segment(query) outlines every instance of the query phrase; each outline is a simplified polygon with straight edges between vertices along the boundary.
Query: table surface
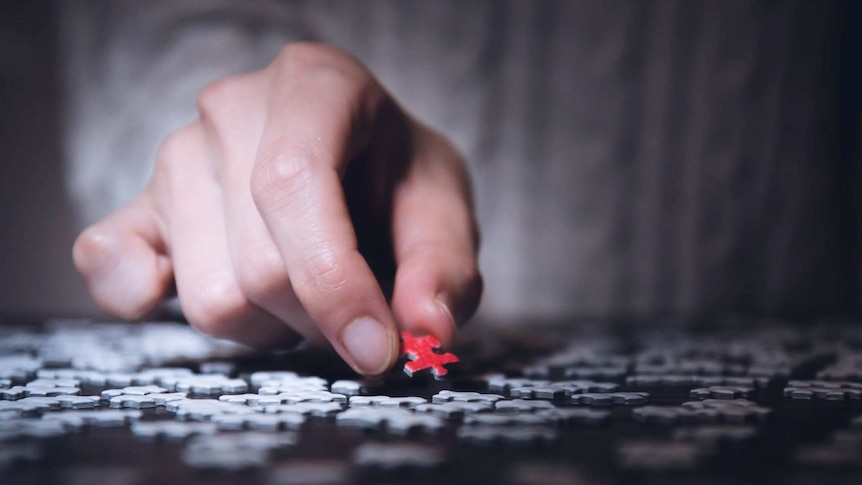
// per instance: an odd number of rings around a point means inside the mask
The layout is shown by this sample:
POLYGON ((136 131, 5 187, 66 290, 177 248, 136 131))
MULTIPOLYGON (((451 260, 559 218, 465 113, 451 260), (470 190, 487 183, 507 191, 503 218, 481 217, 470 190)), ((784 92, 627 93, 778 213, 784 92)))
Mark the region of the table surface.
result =
POLYGON ((110 324, 58 319, 38 326, 0 326, 0 418, 0 480, 4 483, 427 483, 765 483, 859 483, 862 452, 862 325, 822 325, 799 328, 769 325, 750 330, 598 332, 543 327, 490 331, 481 327, 464 331, 454 352, 460 357, 444 380, 434 380, 422 370, 411 379, 397 369, 379 380, 361 380, 329 353, 307 348, 283 353, 259 353, 197 335, 185 325, 173 323, 110 324), (92 395, 92 409, 73 409, 68 394, 92 395), (421 399, 371 403, 357 394, 421 399), (343 379, 354 381, 358 389, 344 389, 343 379), (416 406, 422 399, 442 405, 416 406), (188 394, 170 402, 177 390, 188 394))

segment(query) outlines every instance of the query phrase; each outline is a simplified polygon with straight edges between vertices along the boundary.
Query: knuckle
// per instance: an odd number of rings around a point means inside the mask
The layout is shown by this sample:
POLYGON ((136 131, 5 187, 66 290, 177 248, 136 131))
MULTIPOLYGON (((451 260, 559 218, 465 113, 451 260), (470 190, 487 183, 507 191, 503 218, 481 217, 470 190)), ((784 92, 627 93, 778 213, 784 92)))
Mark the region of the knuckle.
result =
POLYGON ((283 47, 278 56, 276 62, 287 65, 292 63, 301 67, 312 67, 335 66, 340 65, 346 67, 352 67, 361 66, 357 59, 347 51, 325 44, 313 42, 294 42, 283 47))
POLYGON ((303 286, 306 290, 317 294, 330 295, 336 293, 346 285, 348 280, 348 272, 343 260, 330 251, 321 251, 307 259, 308 269, 308 273, 305 279, 303 286))
POLYGON ((284 47, 277 58, 276 63, 277 68, 280 73, 289 77, 311 77, 317 85, 329 86, 340 92, 348 93, 352 92, 357 99, 365 98, 367 94, 383 92, 371 73, 353 54, 338 48, 322 44, 310 42, 291 43, 284 47))
POLYGON ((289 280, 280 256, 276 249, 271 249, 245 251, 240 257, 236 270, 238 284, 244 294, 249 296, 252 301, 267 298, 279 291, 284 291, 289 285, 289 280))
POLYGON ((237 97, 238 91, 240 88, 240 81, 235 77, 225 77, 212 82, 206 85, 199 93, 196 100, 199 113, 204 117, 212 117, 216 116, 237 97))
POLYGON ((175 132, 168 135, 163 141, 159 147, 156 157, 154 172, 154 176, 160 179, 164 179, 169 176, 174 160, 177 160, 180 156, 182 144, 182 138, 179 133, 175 132))
POLYGON ((176 164, 188 157, 193 147, 193 142, 190 131, 192 126, 181 129, 170 134, 163 140, 157 152, 153 178, 160 180, 170 180, 175 172, 175 168, 176 164))
POLYGON ((315 168, 312 155, 309 150, 295 145, 281 151, 282 144, 277 143, 269 151, 275 155, 265 154, 253 169, 250 182, 250 188, 255 202, 266 207, 291 199, 305 191, 313 182, 315 168))
POLYGON ((250 305, 236 282, 224 280, 219 281, 215 279, 204 284, 197 284, 191 288, 191 292, 181 296, 181 305, 184 313, 190 324, 203 334, 218 338, 229 338, 235 335, 235 324, 249 310, 250 305))

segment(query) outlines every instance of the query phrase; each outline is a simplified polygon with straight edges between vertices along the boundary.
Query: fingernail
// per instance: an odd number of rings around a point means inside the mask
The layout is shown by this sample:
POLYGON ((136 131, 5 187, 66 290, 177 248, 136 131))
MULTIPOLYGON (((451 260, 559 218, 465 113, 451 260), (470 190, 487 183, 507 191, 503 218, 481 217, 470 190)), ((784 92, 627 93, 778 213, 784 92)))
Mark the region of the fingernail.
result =
POLYGON ((388 365, 392 342, 386 329, 380 322, 368 317, 363 317, 355 320, 348 325, 342 333, 342 343, 352 358, 353 364, 357 370, 364 374, 375 375, 384 372, 388 365))
POLYGON ((435 300, 436 304, 441 308, 448 317, 452 327, 457 329, 457 323, 451 310, 450 299, 446 293, 441 292, 436 295, 435 300))

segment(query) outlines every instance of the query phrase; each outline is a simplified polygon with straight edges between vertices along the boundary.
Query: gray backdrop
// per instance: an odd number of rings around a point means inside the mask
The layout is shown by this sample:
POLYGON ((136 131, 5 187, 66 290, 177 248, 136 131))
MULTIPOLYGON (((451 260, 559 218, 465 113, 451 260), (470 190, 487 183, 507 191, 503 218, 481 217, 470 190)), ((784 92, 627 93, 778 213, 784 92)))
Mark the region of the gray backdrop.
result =
POLYGON ((67 259, 74 232, 134 196, 144 184, 161 137, 193 118, 195 93, 211 79, 264 66, 285 42, 302 39, 334 43, 355 52, 410 110, 451 137, 468 158, 476 183, 487 291, 481 312, 488 318, 725 313, 784 314, 851 314, 860 310, 859 104, 856 80, 859 51, 852 30, 859 8, 841 1, 313 1, 68 1, 50 7, 3 5, 18 16, 0 15, 4 39, 0 61, 4 76, 2 134, 4 153, 0 311, 47 313, 91 311, 67 259))

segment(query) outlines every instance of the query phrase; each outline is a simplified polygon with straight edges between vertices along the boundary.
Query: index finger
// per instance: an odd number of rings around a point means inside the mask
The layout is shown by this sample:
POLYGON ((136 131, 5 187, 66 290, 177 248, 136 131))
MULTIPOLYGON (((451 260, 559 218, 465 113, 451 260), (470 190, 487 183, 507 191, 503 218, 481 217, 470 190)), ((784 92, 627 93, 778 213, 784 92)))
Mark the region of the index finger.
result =
POLYGON ((365 144, 363 138, 373 123, 373 111, 366 111, 370 80, 360 69, 331 57, 335 52, 327 48, 304 46, 283 52, 283 61, 274 74, 270 94, 268 119, 262 135, 251 181, 254 200, 283 258, 290 281, 299 300, 338 353, 359 373, 371 375, 380 374, 393 365, 398 353, 398 333, 384 295, 367 263, 360 253, 341 185, 341 174, 349 157, 365 144))

